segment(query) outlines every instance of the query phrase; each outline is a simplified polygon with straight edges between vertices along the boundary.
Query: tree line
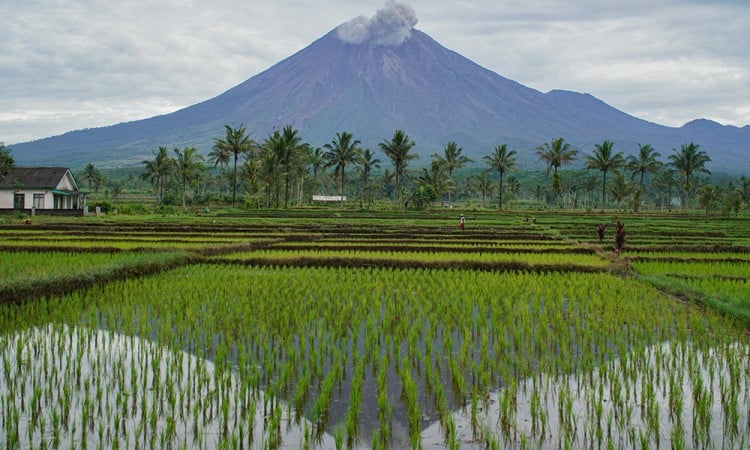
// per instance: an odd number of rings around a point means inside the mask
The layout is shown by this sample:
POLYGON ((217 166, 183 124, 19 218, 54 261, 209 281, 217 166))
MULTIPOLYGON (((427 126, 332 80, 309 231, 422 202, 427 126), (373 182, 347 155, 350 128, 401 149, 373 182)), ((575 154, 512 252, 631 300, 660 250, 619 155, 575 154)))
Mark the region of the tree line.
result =
MULTIPOLYGON (((298 130, 289 125, 273 132, 261 142, 252 140, 243 124, 237 126, 225 125, 224 136, 215 139, 211 150, 205 157, 192 147, 170 149, 159 146, 152 159, 142 161, 141 179, 150 182, 158 205, 164 204, 167 185, 178 192, 183 209, 191 202, 190 193, 202 182, 205 190, 206 173, 212 165, 220 173, 215 178, 215 190, 234 207, 283 208, 307 203, 311 196, 304 193, 336 190, 342 205, 347 192, 354 192, 361 208, 379 201, 389 202, 396 208, 425 208, 440 200, 452 203, 456 195, 481 199, 481 206, 486 207, 488 197, 502 210, 518 198, 523 186, 518 177, 518 154, 506 144, 497 144, 481 161, 485 167, 460 183, 454 172, 472 163, 457 143, 448 141, 441 153, 432 153, 430 165, 414 170, 407 170, 409 162, 419 157, 413 150, 416 143, 402 130, 396 130, 393 136, 378 143, 379 150, 390 162, 390 167, 380 170, 383 163, 376 153, 362 147, 361 142, 348 132, 338 132, 331 142, 316 148, 302 141, 298 130)), ((661 154, 648 144, 639 145, 637 153, 627 157, 608 139, 594 146, 591 152, 579 160, 579 152, 561 137, 536 147, 535 155, 546 167, 544 178, 531 185, 526 182, 526 194, 548 208, 627 208, 636 211, 648 200, 655 206, 670 209, 677 204, 684 208, 694 204, 709 211, 719 209, 726 214, 735 214, 750 201, 750 181, 742 176, 737 185, 715 186, 707 183, 709 155, 693 142, 685 143, 661 161, 661 154), (583 170, 560 170, 577 161, 583 162, 583 170)), ((84 167, 81 177, 97 190, 102 178, 93 164, 84 167)), ((111 192, 119 192, 115 184, 111 192)))

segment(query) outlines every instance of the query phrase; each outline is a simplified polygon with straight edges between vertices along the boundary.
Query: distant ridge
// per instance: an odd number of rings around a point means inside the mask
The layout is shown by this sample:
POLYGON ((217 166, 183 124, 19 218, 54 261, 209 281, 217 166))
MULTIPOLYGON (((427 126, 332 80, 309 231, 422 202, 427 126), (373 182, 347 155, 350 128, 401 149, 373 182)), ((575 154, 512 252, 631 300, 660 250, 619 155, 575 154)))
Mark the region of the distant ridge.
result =
POLYGON ((379 142, 392 136, 395 129, 403 129, 416 143, 415 151, 426 161, 449 141, 456 141, 475 162, 501 142, 518 151, 521 167, 538 167, 534 148, 559 136, 584 153, 590 153, 593 145, 606 139, 615 142, 615 149, 632 155, 640 143, 652 144, 664 157, 684 143, 695 142, 711 156, 710 170, 750 173, 750 127, 725 126, 701 118, 677 128, 658 125, 626 114, 587 94, 558 90, 543 93, 501 76, 444 47, 408 23, 394 32, 354 43, 341 32, 343 24, 291 56, 216 97, 166 115, 99 128, 80 130, 31 142, 12 144, 13 155, 19 164, 67 165, 78 167, 90 162, 103 166, 135 164, 152 157, 152 151, 162 145, 170 147, 196 146, 203 154, 209 151, 214 138, 223 135, 223 125, 244 123, 254 140, 260 141, 288 123, 299 129, 302 139, 315 147, 330 142, 338 131, 349 131, 368 148, 377 151, 379 142))

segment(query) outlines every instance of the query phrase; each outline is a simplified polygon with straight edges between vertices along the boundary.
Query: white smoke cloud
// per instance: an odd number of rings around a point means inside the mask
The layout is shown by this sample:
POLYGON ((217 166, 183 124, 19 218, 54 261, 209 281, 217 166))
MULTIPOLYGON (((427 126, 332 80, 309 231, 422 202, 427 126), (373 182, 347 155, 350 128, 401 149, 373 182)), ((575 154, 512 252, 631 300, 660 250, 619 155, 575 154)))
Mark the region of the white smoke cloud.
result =
POLYGON ((383 9, 379 9, 373 17, 369 18, 362 16, 357 17, 341 25, 336 28, 336 36, 341 40, 348 43, 357 44, 368 42, 378 45, 389 46, 399 46, 410 36, 412 28, 418 23, 415 11, 410 7, 390 0, 383 9))

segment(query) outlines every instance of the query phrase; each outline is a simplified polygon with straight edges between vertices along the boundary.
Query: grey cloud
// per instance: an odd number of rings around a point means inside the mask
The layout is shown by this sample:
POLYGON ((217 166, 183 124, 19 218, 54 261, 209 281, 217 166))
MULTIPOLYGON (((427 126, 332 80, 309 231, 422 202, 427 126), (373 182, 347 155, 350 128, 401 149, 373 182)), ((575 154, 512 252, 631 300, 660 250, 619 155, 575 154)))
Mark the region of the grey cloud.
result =
POLYGON ((371 42, 377 45, 390 46, 398 46, 410 36, 411 30, 418 22, 415 11, 408 6, 399 4, 394 1, 390 1, 371 18, 360 16, 345 23, 336 28, 336 34, 339 39, 345 42, 356 44, 371 42))

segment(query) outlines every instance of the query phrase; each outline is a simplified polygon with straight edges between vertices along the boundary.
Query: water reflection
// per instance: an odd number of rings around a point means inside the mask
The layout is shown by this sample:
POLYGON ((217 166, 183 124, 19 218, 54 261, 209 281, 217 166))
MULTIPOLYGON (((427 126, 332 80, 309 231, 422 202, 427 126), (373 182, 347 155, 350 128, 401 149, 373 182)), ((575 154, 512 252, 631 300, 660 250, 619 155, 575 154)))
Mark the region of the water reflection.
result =
MULTIPOLYGON (((0 337, 0 447, 5 448, 156 448, 214 448, 224 445, 233 448, 336 448, 337 441, 346 442, 341 433, 317 433, 309 420, 295 413, 293 407, 256 388, 250 380, 242 380, 235 371, 218 369, 212 362, 181 351, 174 351, 145 339, 99 330, 61 325, 50 325, 0 337)), ((512 383, 423 428, 420 441, 424 448, 445 448, 451 444, 461 448, 577 448, 588 447, 641 448, 746 448, 750 440, 750 347, 738 344, 704 347, 689 343, 667 343, 638 349, 591 370, 559 375, 542 374, 512 383)), ((393 448, 410 447, 407 425, 394 421, 390 444, 393 448)), ((353 445, 368 448, 367 435, 353 445)), ((363 411, 377 406, 365 403, 363 411)))

